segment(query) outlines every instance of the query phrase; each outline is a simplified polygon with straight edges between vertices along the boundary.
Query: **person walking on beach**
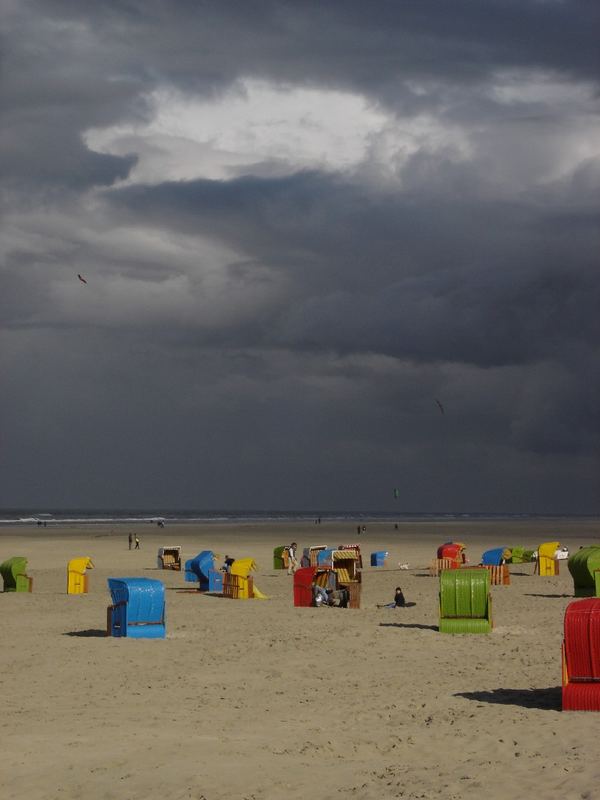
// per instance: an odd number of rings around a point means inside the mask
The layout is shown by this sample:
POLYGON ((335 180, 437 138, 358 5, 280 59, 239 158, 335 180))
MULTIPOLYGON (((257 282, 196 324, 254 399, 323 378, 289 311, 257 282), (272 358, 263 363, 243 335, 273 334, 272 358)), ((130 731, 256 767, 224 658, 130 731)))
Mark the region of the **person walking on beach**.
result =
POLYGON ((135 536, 135 548, 133 549, 140 549, 140 540, 137 534, 135 536))
POLYGON ((133 538, 131 531, 128 535, 128 542, 129 550, 133 549, 132 548, 133 538))
POLYGON ((298 565, 296 552, 297 552, 297 543, 292 542, 288 549, 288 567, 287 574, 290 575, 294 574, 296 570, 298 565))

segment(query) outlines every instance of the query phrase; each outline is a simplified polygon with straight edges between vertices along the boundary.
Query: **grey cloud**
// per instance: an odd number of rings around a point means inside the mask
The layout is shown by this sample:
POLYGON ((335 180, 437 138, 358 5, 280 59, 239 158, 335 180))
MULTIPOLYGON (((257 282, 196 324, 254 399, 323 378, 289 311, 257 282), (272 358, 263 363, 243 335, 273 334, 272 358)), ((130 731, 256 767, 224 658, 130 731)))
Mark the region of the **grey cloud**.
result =
POLYGON ((1 504, 298 507, 392 509, 391 488, 401 486, 401 510, 597 511, 599 281, 598 277, 600 170, 588 144, 581 151, 574 145, 598 121, 597 88, 600 9, 585 2, 396 3, 172 2, 131 0, 97 3, 9 2, 3 22, 3 200, 8 228, 2 242, 2 350, 0 497, 1 504), (364 164, 343 174, 291 170, 275 157, 225 181, 190 180, 147 186, 114 186, 131 173, 137 155, 105 155, 86 149, 81 136, 90 128, 150 120, 149 91, 175 87, 191 97, 211 97, 248 76, 286 84, 353 90, 403 116, 431 113, 442 126, 459 126, 468 144, 467 152, 423 146, 408 159, 382 162, 376 141, 364 164), (533 71, 577 90, 557 103, 540 95, 509 103, 492 92, 498 72, 533 71), (552 173, 567 134, 573 137, 572 159, 552 173), (90 276, 88 287, 75 284, 77 271, 90 276), (441 397, 447 414, 441 416, 434 400, 441 397))

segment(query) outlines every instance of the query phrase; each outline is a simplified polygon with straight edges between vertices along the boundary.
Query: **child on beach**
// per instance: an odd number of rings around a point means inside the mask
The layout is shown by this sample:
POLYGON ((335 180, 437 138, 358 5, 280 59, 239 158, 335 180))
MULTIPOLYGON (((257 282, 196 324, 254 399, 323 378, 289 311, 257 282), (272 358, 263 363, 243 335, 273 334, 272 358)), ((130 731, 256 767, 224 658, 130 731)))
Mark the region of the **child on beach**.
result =
POLYGON ((395 592, 394 601, 390 603, 386 604, 378 604, 378 608, 390 608, 405 607, 407 604, 401 587, 396 587, 395 592))

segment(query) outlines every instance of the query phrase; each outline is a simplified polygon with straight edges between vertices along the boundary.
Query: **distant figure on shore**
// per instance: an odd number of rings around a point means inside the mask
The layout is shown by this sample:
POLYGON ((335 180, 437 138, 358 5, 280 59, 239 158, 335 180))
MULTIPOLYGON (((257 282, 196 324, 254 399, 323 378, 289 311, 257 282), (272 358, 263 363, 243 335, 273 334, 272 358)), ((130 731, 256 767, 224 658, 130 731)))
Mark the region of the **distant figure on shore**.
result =
POLYGON ((163 528, 165 527, 165 522, 163 520, 159 520, 157 524, 158 524, 158 527, 163 528))
POLYGON ((376 607, 383 608, 390 608, 405 607, 407 604, 401 587, 396 587, 395 592, 394 601, 390 603, 386 604, 379 605, 376 607))
POLYGON ((361 527, 359 524, 357 527, 357 535, 360 535, 361 531, 361 527))
POLYGON ((140 549, 140 540, 137 534, 135 536, 135 548, 133 549, 140 549))
POLYGON ((128 535, 128 542, 129 550, 131 550, 132 549, 133 537, 132 533, 130 532, 128 535))
POLYGON ((366 525, 363 525, 362 528, 362 533, 366 533, 366 525))
POLYGON ((290 575, 294 574, 296 570, 298 565, 297 558, 297 542, 292 542, 288 548, 288 569, 287 574, 290 575))

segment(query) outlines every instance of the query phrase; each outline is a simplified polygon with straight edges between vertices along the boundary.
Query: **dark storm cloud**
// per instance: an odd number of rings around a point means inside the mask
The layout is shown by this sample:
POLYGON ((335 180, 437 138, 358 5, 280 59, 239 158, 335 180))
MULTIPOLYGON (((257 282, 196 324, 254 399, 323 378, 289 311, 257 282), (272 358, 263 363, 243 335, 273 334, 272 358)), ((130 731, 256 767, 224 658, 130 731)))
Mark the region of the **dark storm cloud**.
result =
POLYGON ((2 446, 0 503, 130 505, 386 507, 392 486, 401 483, 405 509, 597 510, 599 300, 598 282, 600 163, 589 139, 598 122, 598 3, 508 0, 485 2, 199 2, 39 0, 7 3, 2 25, 2 196, 7 222, 2 245, 2 446), (214 98, 249 77, 287 87, 306 86, 357 92, 408 129, 418 114, 434 117, 445 145, 418 144, 412 155, 380 156, 376 136, 362 163, 344 171, 299 170, 278 155, 251 168, 231 166, 229 180, 192 179, 120 186, 143 158, 142 149, 119 155, 95 152, 85 146, 86 131, 153 120, 152 91, 176 87, 187 99, 214 98), (464 151, 449 136, 455 128, 463 133, 464 151), (91 278, 85 287, 76 281, 78 271, 91 278))
POLYGON ((600 326, 593 311, 600 299, 600 290, 594 265, 600 237, 595 218, 586 212, 565 222, 549 198, 548 210, 523 201, 510 203, 464 196, 453 200, 402 192, 391 197, 369 194, 362 186, 312 173, 273 179, 244 178, 229 182, 211 181, 177 182, 151 187, 136 186, 110 194, 121 214, 181 231, 222 237, 286 274, 290 284, 285 307, 272 309, 273 318, 255 328, 256 342, 353 352, 378 352, 419 361, 469 362, 485 366, 533 362, 554 356, 567 341, 600 344, 600 326), (559 232, 569 229, 578 240, 577 256, 573 252, 573 240, 559 232))

